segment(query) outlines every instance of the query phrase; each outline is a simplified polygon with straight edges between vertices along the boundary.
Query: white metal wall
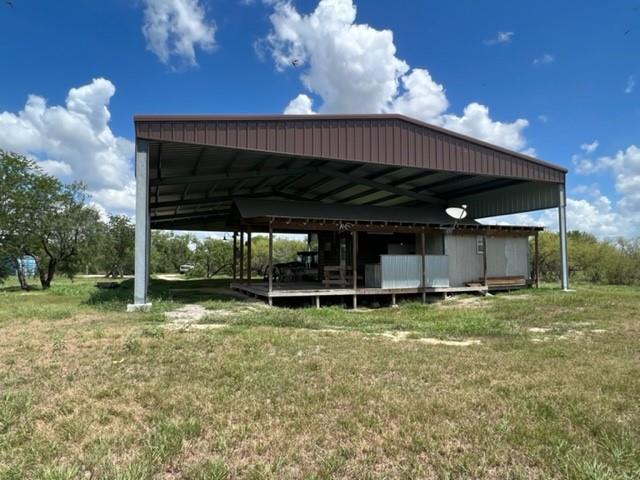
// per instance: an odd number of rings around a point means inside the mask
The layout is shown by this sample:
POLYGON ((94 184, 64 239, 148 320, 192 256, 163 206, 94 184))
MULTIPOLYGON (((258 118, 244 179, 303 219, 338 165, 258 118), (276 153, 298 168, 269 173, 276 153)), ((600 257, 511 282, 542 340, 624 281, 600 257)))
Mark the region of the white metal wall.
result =
POLYGON ((502 276, 520 276, 529 277, 529 264, 528 257, 529 253, 528 242, 528 238, 524 237, 487 237, 487 268, 489 277, 502 276))
MULTIPOLYGON (((528 237, 487 237, 487 273, 488 277, 519 276, 529 277, 528 244, 528 237)), ((483 256, 477 253, 477 237, 473 235, 445 235, 445 252, 449 259, 449 277, 451 286, 463 286, 468 282, 480 280, 483 276, 483 256)))
POLYGON ((483 277, 483 256, 476 253, 476 235, 446 235, 445 240, 445 253, 449 258, 449 281, 451 286, 463 286, 466 282, 475 281, 483 277))

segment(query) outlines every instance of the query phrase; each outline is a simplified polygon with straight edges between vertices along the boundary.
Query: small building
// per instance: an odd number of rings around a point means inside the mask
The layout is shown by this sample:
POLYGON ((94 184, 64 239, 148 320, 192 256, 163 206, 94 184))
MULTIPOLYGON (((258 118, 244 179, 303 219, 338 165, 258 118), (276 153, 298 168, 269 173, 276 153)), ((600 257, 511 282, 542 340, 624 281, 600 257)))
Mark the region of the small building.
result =
POLYGON ((283 297, 310 297, 318 306, 323 296, 351 296, 355 307, 360 296, 414 294, 462 292, 519 287, 537 283, 537 255, 530 268, 529 237, 535 237, 536 250, 539 227, 482 225, 475 219, 558 207, 562 257, 562 288, 568 288, 566 253, 565 168, 399 115, 373 115, 249 116, 135 116, 136 144, 136 266, 134 307, 147 305, 149 229, 204 230, 234 233, 233 288, 273 301, 283 297), (251 279, 251 234, 267 232, 271 251, 273 233, 306 233, 318 247, 311 263, 275 268, 271 259, 264 280, 251 279), (464 206, 468 215, 459 221, 446 214, 446 208, 464 206))

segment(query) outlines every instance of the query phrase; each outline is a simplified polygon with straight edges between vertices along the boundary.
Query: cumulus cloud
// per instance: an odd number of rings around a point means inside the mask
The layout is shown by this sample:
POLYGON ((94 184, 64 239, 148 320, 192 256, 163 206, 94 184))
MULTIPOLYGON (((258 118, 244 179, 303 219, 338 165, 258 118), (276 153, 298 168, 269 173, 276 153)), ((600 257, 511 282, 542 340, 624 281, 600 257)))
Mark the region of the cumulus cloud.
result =
POLYGON ((397 112, 432 123, 441 123, 441 116, 448 109, 449 105, 443 86, 435 82, 427 70, 415 68, 408 74, 401 77, 403 90, 399 95, 394 98, 389 107, 389 111, 397 112))
MULTIPOLYGON (((277 69, 282 70, 295 66, 302 70, 300 78, 305 88, 322 100, 316 111, 323 113, 370 113, 397 112, 448 128, 509 148, 521 150, 527 149, 523 131, 528 125, 528 120, 518 119, 512 122, 498 122, 491 118, 487 107, 474 102, 465 107, 462 117, 447 112, 449 105, 444 86, 433 79, 429 71, 423 68, 412 68, 398 56, 392 32, 356 22, 356 8, 352 0, 321 0, 310 14, 300 14, 291 2, 286 0, 264 0, 274 8, 270 18, 272 30, 262 44, 271 54, 277 69)), ((302 93, 290 102, 285 113, 310 113, 314 111, 311 99, 302 93)), ((501 32, 509 38, 511 32, 501 32)))
POLYGON ((408 70, 408 64, 396 57, 396 48, 393 42, 393 33, 389 30, 377 30, 367 25, 355 23, 356 9, 351 0, 321 0, 315 10, 307 15, 300 15, 292 4, 287 2, 277 2, 274 6, 274 12, 270 17, 273 29, 267 38, 276 66, 282 70, 296 62, 299 67, 306 67, 301 79, 306 88, 322 97, 323 103, 319 108, 319 112, 346 113, 367 113, 378 111, 393 99, 398 89, 399 77, 408 70))
POLYGON ((500 30, 494 38, 484 41, 485 44, 488 45, 507 44, 511 42, 514 32, 501 32, 500 30))
POLYGON ((179 65, 196 66, 196 47, 207 52, 212 51, 215 46, 215 38, 216 26, 213 20, 207 19, 205 9, 198 0, 143 0, 145 5, 143 31, 148 49, 156 55, 160 61, 168 65, 174 65, 175 60, 179 65))
POLYGON ((290 101, 284 111, 285 114, 311 114, 315 113, 313 110, 312 99, 305 94, 299 94, 297 97, 290 101))
MULTIPOLYGON (((49 106, 44 98, 36 95, 29 96, 23 109, 16 113, 0 112, 0 148, 20 153, 33 158, 47 172, 53 175, 84 182, 92 194, 99 195, 106 191, 120 191, 131 182, 132 172, 130 160, 133 154, 134 147, 131 141, 115 135, 109 127, 110 115, 108 107, 110 99, 115 93, 115 87, 108 79, 96 78, 86 85, 70 89, 64 105, 49 106)), ((133 210, 133 196, 126 202, 119 202, 123 210, 133 210)))
POLYGON ((588 154, 592 153, 593 152, 597 149, 599 145, 599 141, 597 139, 590 143, 586 143, 581 145, 580 148, 588 154))
POLYGON ((54 176, 59 177, 63 177, 71 175, 72 169, 70 165, 66 163, 61 161, 51 160, 36 160, 35 161, 40 168, 48 174, 54 176))
POLYGON ((552 63, 555 61, 555 56, 551 54, 546 53, 540 57, 534 59, 533 61, 533 65, 544 65, 552 63))
MULTIPOLYGON (((615 238, 633 235, 634 226, 612 203, 608 197, 595 190, 589 198, 567 198, 567 230, 577 230, 589 232, 600 238, 615 238)), ((529 212, 482 219, 481 224, 540 226, 552 231, 558 231, 559 225, 557 209, 551 209, 538 212, 529 212)))
MULTIPOLYGON (((463 116, 458 116, 451 114, 444 115, 442 119, 442 125, 446 128, 471 136, 482 139, 490 143, 497 144, 515 150, 523 150, 526 145, 526 140, 523 134, 523 130, 528 126, 529 122, 524 119, 518 119, 513 122, 507 123, 492 120, 489 115, 489 108, 474 102, 465 107, 463 116)), ((527 153, 533 153, 530 149, 527 153)))

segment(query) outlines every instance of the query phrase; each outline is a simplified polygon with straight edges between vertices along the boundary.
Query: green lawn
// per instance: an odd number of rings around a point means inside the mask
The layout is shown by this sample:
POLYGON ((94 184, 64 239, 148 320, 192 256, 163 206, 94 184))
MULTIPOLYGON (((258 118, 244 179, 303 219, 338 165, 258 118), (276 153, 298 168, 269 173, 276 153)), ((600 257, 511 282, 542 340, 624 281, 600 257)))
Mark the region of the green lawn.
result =
POLYGON ((131 297, 131 281, 114 291, 97 290, 91 280, 60 281, 49 291, 18 292, 11 284, 0 290, 0 479, 201 479, 503 478, 640 479, 640 293, 637 288, 578 285, 574 293, 562 293, 550 287, 484 298, 463 297, 427 305, 404 302, 397 308, 352 311, 338 308, 269 308, 224 294, 219 280, 152 281, 152 312, 128 314, 123 309, 131 297), (163 313, 185 303, 198 303, 209 309, 204 328, 169 329, 163 313), (464 347, 454 342, 475 341, 464 347))

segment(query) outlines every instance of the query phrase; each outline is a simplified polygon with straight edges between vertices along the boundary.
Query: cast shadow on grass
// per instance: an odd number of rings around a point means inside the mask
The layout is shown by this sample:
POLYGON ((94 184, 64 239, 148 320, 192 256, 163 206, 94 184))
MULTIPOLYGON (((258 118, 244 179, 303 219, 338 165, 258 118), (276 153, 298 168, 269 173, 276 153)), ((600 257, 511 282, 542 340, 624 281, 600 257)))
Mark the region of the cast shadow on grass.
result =
MULTIPOLYGON (((199 279, 174 281, 158 279, 151 279, 148 297, 155 311, 164 311, 178 308, 182 305, 209 301, 222 302, 232 302, 238 300, 229 292, 223 290, 228 287, 228 279, 199 279)), ((108 310, 124 310, 128 304, 132 303, 134 282, 132 278, 121 281, 117 288, 105 289, 99 289, 92 285, 91 290, 85 303, 96 308, 108 310)))

